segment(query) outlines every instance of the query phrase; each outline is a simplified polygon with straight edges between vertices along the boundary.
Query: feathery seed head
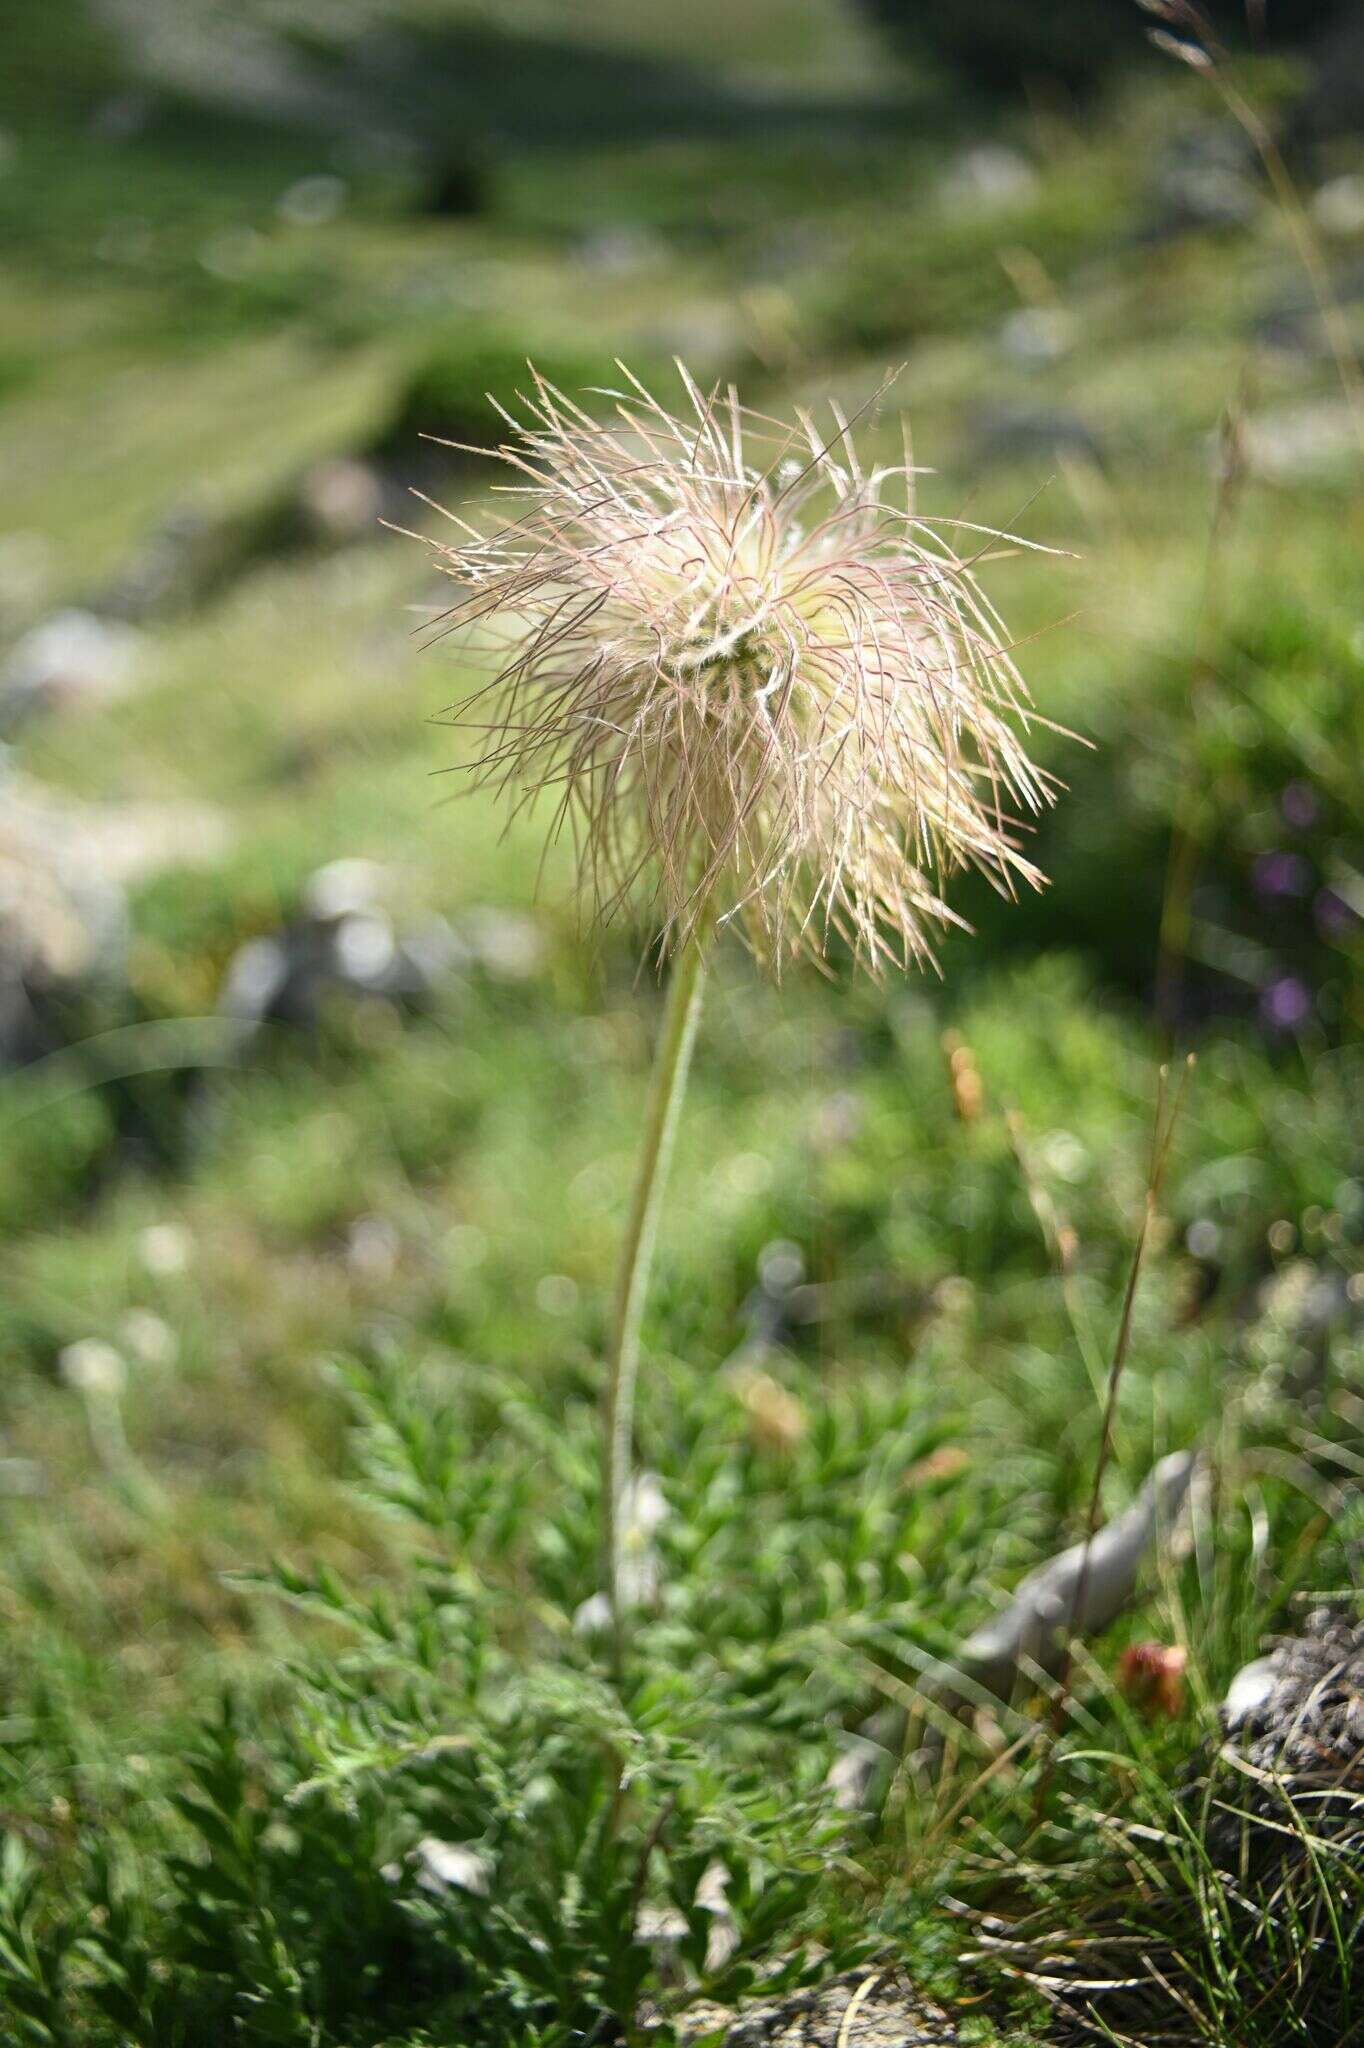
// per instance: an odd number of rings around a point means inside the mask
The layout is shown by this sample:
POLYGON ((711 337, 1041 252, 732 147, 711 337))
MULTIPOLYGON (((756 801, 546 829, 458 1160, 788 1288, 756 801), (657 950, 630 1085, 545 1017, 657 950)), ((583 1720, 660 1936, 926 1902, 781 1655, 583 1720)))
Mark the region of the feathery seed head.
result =
POLYGON ((773 969, 800 952, 820 955, 837 932, 871 968, 931 960, 933 928, 959 921, 941 898, 941 883, 955 869, 974 866, 1004 890, 1043 879, 1018 850, 1014 814, 1051 801, 1049 780, 1029 762, 1014 728, 1027 725, 1027 694, 970 565, 914 509, 912 464, 863 469, 838 409, 826 436, 804 412, 787 426, 700 391, 680 364, 687 409, 674 418, 632 376, 610 419, 597 419, 540 377, 499 457, 513 472, 514 515, 487 532, 458 521, 463 538, 438 547, 441 567, 464 587, 441 629, 491 629, 498 673, 458 710, 458 722, 484 734, 474 770, 527 800, 548 789, 558 798, 553 828, 574 831, 583 883, 600 918, 630 904, 656 918, 668 949, 711 919, 733 922, 773 969))

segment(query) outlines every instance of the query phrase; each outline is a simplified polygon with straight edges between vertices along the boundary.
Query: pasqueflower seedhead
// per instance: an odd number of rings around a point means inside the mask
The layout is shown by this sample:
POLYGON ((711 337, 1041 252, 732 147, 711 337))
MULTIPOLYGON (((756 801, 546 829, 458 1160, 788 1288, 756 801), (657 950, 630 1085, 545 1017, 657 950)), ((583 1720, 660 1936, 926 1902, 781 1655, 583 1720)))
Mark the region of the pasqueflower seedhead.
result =
MULTIPOLYGON (((952 871, 974 867, 1005 892, 1043 880, 1019 849, 1019 818, 1051 801, 1051 785, 1023 751, 1029 701, 1000 624, 965 557, 915 511, 913 464, 864 466, 836 406, 826 433, 804 412, 785 425, 699 389, 679 365, 685 404, 675 417, 629 374, 610 417, 597 417, 538 376, 498 456, 511 471, 509 517, 437 545, 440 565, 462 588, 440 626, 486 643, 495 672, 454 714, 479 739, 473 773, 527 800, 549 791, 556 804, 550 832, 573 832, 583 886, 598 917, 629 906, 653 919, 669 951, 707 922, 732 923, 772 968, 800 952, 822 955, 837 933, 871 969, 931 960, 934 929, 959 921, 941 894, 952 871)), ((1004 538, 953 525, 979 554, 1004 538)))

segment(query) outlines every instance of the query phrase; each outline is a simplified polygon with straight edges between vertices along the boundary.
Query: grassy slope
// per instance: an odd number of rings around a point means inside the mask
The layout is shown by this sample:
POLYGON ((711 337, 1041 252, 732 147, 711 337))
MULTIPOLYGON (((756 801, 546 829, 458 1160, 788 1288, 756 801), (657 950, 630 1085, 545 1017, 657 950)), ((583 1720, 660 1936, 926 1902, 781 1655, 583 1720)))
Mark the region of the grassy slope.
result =
MULTIPOLYGON (((12 524, 47 543, 43 605, 80 597, 175 503, 250 501, 317 454, 365 445, 412 357, 489 309, 507 328, 652 351, 718 334, 764 389, 860 399, 901 358, 929 508, 1007 522, 1082 554, 1054 577, 1001 564, 996 585, 1024 634, 1080 613, 1027 648, 1040 704, 1101 744, 1058 833, 1060 914, 1024 918, 1010 954, 961 951, 946 987, 765 989, 727 962, 703 1032, 696 1103, 681 1144, 651 1337, 661 1369, 640 1424, 649 1457, 687 1499, 700 1443, 727 1443, 773 1543, 830 1487, 863 1506, 867 1528, 839 1557, 852 1582, 862 1559, 906 1642, 946 1646, 1018 1571, 1076 1530, 1099 1433, 1096 1391, 1139 1200, 1158 1041, 1138 1011, 1059 948, 1159 899, 1158 870, 1088 903, 1085 864, 1114 782, 1179 774, 1186 664, 1211 492, 1205 441, 1247 362, 1246 320, 1292 263, 1271 213, 1245 238, 1136 247, 1142 151, 1179 116, 1175 83, 1096 134, 1051 125, 1023 136, 1042 164, 1037 192, 1001 214, 962 219, 940 198, 925 144, 845 140, 814 180, 801 148, 733 140, 509 160, 492 217, 459 224, 411 218, 400 179, 357 176, 343 216, 312 231, 279 225, 273 195, 320 160, 288 138, 196 151, 174 124, 117 151, 35 101, 9 113, 20 147, 3 203, 17 243, 7 265, 2 494, 12 524), (858 1426, 831 1446, 815 1430, 789 1470, 744 1458, 745 1410, 713 1370, 733 1346, 758 1249, 775 1235, 798 1239, 818 1279, 893 1274, 899 1305, 835 1313, 788 1375, 812 1415, 898 1401, 903 1456, 959 1446, 962 1473, 907 1493, 858 1426), (1110 445, 1107 473, 1062 471, 1046 456, 976 476, 969 456, 982 399, 1075 406, 1110 445), (1006 1104, 1026 1116, 1044 1181, 1080 1234, 1078 1344, 1004 1134, 1006 1104), (1076 348, 1050 370, 1011 366, 995 337, 1019 284, 1074 314, 1076 348), (989 1106, 977 1125, 953 1119, 936 1034, 952 1018, 976 1050, 989 1106), (594 274, 578 258, 575 232, 625 220, 648 229, 633 268, 594 274), (226 286, 200 260, 215 233, 256 228, 246 281, 226 286)), ((76 1193, 99 1113, 86 1099, 16 1121, 5 1176, 3 1450, 41 1464, 44 1494, 7 1501, 0 1606, 14 1648, 0 1701, 10 1760, 4 1804, 41 1817, 53 1796, 98 1802, 133 1731, 162 1783, 162 1730, 227 1672, 262 1679, 292 1631, 221 1577, 278 1550, 364 1574, 392 1567, 387 1526, 346 1492, 346 1416, 328 1362, 383 1337, 406 1361, 482 1360, 535 1409, 584 1417, 655 1000, 622 936, 586 961, 552 861, 536 909, 545 957, 527 983, 470 975, 438 1016, 406 1024, 376 1012, 220 1082, 210 1129, 176 1177, 126 1175, 93 1201, 76 1193), (54 1359, 76 1337, 123 1338, 132 1309, 152 1309, 174 1332, 174 1358, 131 1365, 124 1453, 97 1441, 54 1359), (345 1250, 351 1224, 378 1215, 396 1228, 396 1268, 374 1275, 345 1250), (170 1220, 190 1233, 187 1270, 158 1278, 140 1254, 147 1226, 170 1220)), ((397 863, 412 907, 526 909, 536 901, 533 827, 500 841, 486 804, 441 802, 452 739, 425 721, 459 692, 458 661, 412 647, 406 607, 430 595, 416 548, 376 540, 338 557, 262 563, 207 607, 152 631, 139 693, 30 728, 21 765, 89 797, 200 796, 230 813, 236 844, 217 868, 148 884, 137 903, 137 992, 151 1014, 201 1012, 235 941, 288 910, 311 867, 354 852, 397 863)), ((1165 1242, 1141 1311, 1108 1492, 1116 1505, 1156 1453, 1218 1427, 1272 1535, 1252 1586, 1232 1583, 1246 1531, 1231 1510, 1223 1559, 1200 1558, 1152 1596, 1125 1632, 1188 1636, 1196 1707, 1215 1694, 1294 1582, 1344 1569, 1321 1544, 1291 1413, 1275 1403, 1293 1344, 1276 1326, 1238 1337, 1227 1305, 1181 1323, 1179 1227, 1215 1213, 1243 1277, 1265 1264, 1264 1230, 1285 1217, 1309 1253, 1354 1258, 1327 1241, 1359 1163, 1341 1056, 1304 1063, 1227 1040, 1206 1057, 1178 1149, 1165 1242)), ((1305 663, 1349 684, 1362 523, 1357 495, 1250 487, 1227 604, 1240 630, 1270 646, 1284 617, 1312 621, 1305 663)), ((1253 366, 1263 400, 1329 391, 1330 378, 1264 355, 1253 366)), ((470 1453, 491 1478, 526 1455, 513 1431, 486 1431, 470 1453)), ((564 1565, 566 1604, 592 1590, 589 1558, 564 1565)))

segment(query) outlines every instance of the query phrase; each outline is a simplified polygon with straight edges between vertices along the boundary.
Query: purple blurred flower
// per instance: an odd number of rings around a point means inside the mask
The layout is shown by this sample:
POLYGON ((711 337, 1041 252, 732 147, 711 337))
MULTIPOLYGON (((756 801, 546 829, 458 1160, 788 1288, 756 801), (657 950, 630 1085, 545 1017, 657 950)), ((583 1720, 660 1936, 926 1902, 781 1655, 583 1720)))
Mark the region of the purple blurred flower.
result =
POLYGON ((1274 1030, 1291 1031, 1302 1025, 1311 1014, 1312 1000, 1310 991, 1304 982, 1296 976, 1283 976, 1265 987, 1260 998, 1260 1013, 1265 1024, 1274 1030))
POLYGON ((1271 897, 1303 897, 1310 891, 1312 876, 1311 865, 1301 854, 1277 850, 1261 854, 1254 861, 1251 872, 1252 885, 1258 894, 1271 897))
POLYGON ((1323 887, 1317 894, 1314 901, 1315 920, 1320 934, 1327 939, 1341 938, 1358 928, 1361 922, 1360 915, 1346 899, 1329 887, 1323 887))
POLYGON ((1317 822, 1320 812, 1319 800, 1311 784, 1303 780, 1293 780, 1281 792, 1280 805, 1283 817, 1288 824, 1298 830, 1308 830, 1317 822))

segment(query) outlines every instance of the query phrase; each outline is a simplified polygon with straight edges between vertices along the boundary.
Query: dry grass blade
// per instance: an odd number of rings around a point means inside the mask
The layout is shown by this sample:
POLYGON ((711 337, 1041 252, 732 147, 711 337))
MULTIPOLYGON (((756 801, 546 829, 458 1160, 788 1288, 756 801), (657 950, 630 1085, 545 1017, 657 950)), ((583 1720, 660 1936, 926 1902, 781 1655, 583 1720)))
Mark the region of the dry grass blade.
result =
MULTIPOLYGON (((1086 1602, 1091 1557, 1099 1525, 1102 1485, 1111 1451, 1118 1396, 1130 1344, 1133 1313, 1148 1240, 1173 1140, 1196 1055, 1187 1055, 1167 1118, 1165 1108, 1168 1068, 1160 1069, 1144 1206, 1130 1265, 1116 1337, 1088 1511, 1086 1533, 1075 1586, 1067 1638, 1072 1641, 1086 1602)), ((1067 1653, 1061 1667, 1059 1687, 1052 1714, 1053 1734, 1059 1734, 1069 1699, 1071 1656, 1067 1653)), ((1054 1747, 1039 1778, 1036 1809, 1040 1819, 1050 1776, 1054 1747)))

